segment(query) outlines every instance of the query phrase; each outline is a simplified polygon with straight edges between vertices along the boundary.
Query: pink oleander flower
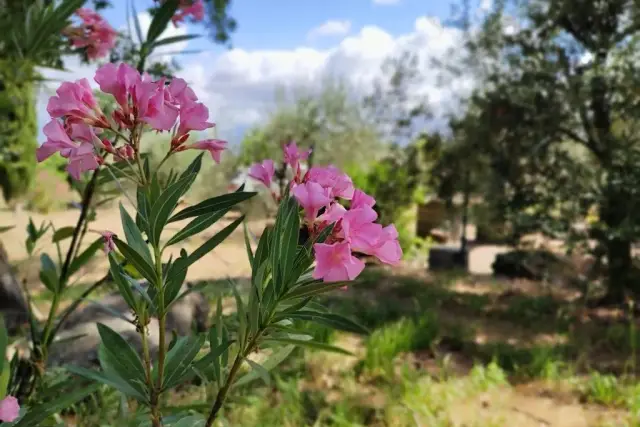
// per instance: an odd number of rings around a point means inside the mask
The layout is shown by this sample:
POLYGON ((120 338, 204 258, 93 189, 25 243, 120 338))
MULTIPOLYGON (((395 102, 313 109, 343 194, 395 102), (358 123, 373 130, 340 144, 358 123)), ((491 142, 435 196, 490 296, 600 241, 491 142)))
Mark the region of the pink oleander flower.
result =
POLYGON ((248 176, 264 184, 268 188, 270 189, 275 171, 275 166, 273 160, 267 159, 260 163, 253 164, 249 169, 248 176))
POLYGON ((137 70, 125 63, 121 63, 117 65, 109 63, 100 67, 96 72, 94 79, 99 85, 101 91, 113 95, 117 102, 124 110, 128 112, 129 96, 136 84, 140 82, 141 76, 137 70))
POLYGON ((79 181, 81 173, 88 171, 97 169, 100 164, 94 150, 94 144, 82 142, 75 151, 74 150, 69 158, 69 162, 66 169, 73 178, 79 181))
MULTIPOLYGON (((66 169, 72 177, 79 181, 81 172, 97 169, 99 163, 94 148, 94 142, 82 141, 82 138, 76 138, 81 141, 78 145, 73 141, 60 122, 54 119, 44 126, 43 131, 47 139, 36 151, 36 157, 38 162, 42 162, 57 152, 63 157, 68 158, 69 162, 66 169)), ((79 133, 83 135, 87 131, 80 130, 79 133)), ((78 126, 87 126, 82 124, 78 124, 78 126)), ((73 130, 74 123, 71 128, 73 130)))
POLYGON ((327 244, 318 243, 313 245, 316 259, 316 265, 312 274, 315 279, 321 279, 325 282, 330 282, 349 281, 355 279, 363 270, 365 266, 363 262, 352 255, 350 246, 346 241, 341 243, 327 244))
POLYGON ((203 0, 182 0, 179 9, 171 19, 175 26, 176 26, 186 18, 190 16, 193 21, 200 21, 204 20, 205 8, 203 0))
POLYGON ((87 79, 81 79, 74 82, 63 82, 57 90, 56 95, 50 98, 47 107, 47 111, 52 118, 58 118, 65 117, 69 120, 94 124, 102 115, 95 99, 91 88, 87 79))
POLYGON ((293 189, 293 195, 305 211, 305 219, 308 221, 313 222, 316 218, 320 209, 329 206, 332 201, 328 190, 324 188, 316 182, 307 182, 305 183, 296 185, 293 189))
POLYGON ((318 216, 317 221, 324 223, 331 224, 336 222, 343 218, 347 211, 341 204, 337 203, 332 203, 325 211, 322 215, 318 216))
POLYGON ((82 48, 86 48, 88 59, 97 59, 106 56, 116 43, 117 33, 101 15, 90 9, 86 8, 81 8, 76 11, 82 22, 79 27, 73 27, 66 31, 71 41, 73 47, 82 48))
POLYGON ((43 131, 47 139, 36 151, 36 158, 38 162, 42 162, 57 152, 60 152, 63 157, 69 157, 73 150, 77 149, 77 145, 72 141, 61 123, 57 120, 53 119, 44 126, 43 131))
POLYGON ((205 140, 199 141, 184 147, 184 149, 194 149, 207 150, 211 155, 213 159, 216 163, 220 163, 221 159, 221 154, 226 148, 227 142, 222 140, 214 139, 209 139, 205 140))
POLYGON ((15 397, 11 396, 6 396, 4 399, 0 400, 0 421, 9 423, 15 421, 19 416, 20 407, 18 401, 15 397))
POLYGON ((337 197, 349 200, 353 197, 354 190, 353 183, 350 177, 334 166, 329 166, 325 167, 312 167, 308 172, 306 178, 307 181, 316 182, 324 188, 330 190, 331 197, 337 197))
POLYGON ((116 248, 114 240, 117 236, 113 233, 109 231, 101 231, 99 232, 98 232, 102 237, 104 241, 104 250, 107 254, 113 251, 115 251, 116 248))
POLYGON ((136 83, 133 93, 133 104, 138 118, 148 124, 154 129, 160 131, 168 131, 174 126, 180 110, 174 105, 167 102, 166 103, 164 81, 151 81, 150 77, 147 76, 140 81, 136 83))
POLYGON ((83 123, 70 123, 67 130, 69 136, 72 140, 76 140, 92 144, 95 148, 100 149, 106 148, 105 146, 98 136, 97 137, 96 129, 83 123))
POLYGON ((209 113, 208 109, 204 104, 197 102, 192 102, 185 105, 182 105, 180 109, 180 122, 176 138, 179 138, 187 134, 191 131, 202 131, 214 126, 214 124, 207 121, 209 117, 209 113))
POLYGON ((179 105, 188 105, 197 101, 198 99, 194 91, 189 87, 184 79, 175 77, 170 83, 167 89, 168 100, 179 105))
POLYGON ((311 153, 312 149, 306 150, 300 150, 295 142, 291 142, 291 143, 284 145, 283 149, 284 157, 285 162, 290 166, 295 173, 297 173, 299 168, 300 162, 307 159, 311 153))
POLYGON ((363 207, 373 207, 376 203, 375 199, 362 191, 358 189, 355 189, 353 195, 351 202, 351 209, 357 209, 363 207))
POLYGON ((398 232, 393 224, 382 229, 377 242, 374 247, 373 254, 375 256, 384 263, 392 265, 398 264, 402 258, 403 253, 398 240, 398 232))
POLYGON ((361 208, 348 210, 344 215, 341 222, 341 236, 350 243, 353 251, 370 255, 374 255, 376 246, 380 240, 382 230, 382 226, 374 222, 377 218, 376 212, 371 207, 365 207, 361 208))

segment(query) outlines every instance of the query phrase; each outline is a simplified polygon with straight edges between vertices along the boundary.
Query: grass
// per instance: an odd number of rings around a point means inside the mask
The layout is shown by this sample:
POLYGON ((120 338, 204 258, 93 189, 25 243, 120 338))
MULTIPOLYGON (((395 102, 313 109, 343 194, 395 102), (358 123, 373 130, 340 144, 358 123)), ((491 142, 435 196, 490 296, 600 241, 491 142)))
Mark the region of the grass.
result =
MULTIPOLYGON (((412 272, 406 275, 384 269, 370 268, 346 291, 335 291, 321 302, 334 311, 347 314, 372 330, 368 336, 354 336, 305 323, 297 326, 310 332, 316 340, 346 348, 357 357, 298 349, 275 371, 270 386, 258 381, 235 389, 218 426, 409 427, 506 426, 571 425, 570 413, 577 414, 593 426, 640 426, 640 385, 636 384, 635 357, 638 345, 633 318, 625 315, 604 321, 593 314, 585 320, 573 300, 550 293, 515 291, 513 283, 467 277, 458 273, 430 277, 412 272)), ((179 391, 168 399, 174 406, 203 412, 210 399, 203 387, 195 385, 179 391)), ((78 424, 87 426, 118 425, 116 409, 96 417, 100 411, 93 405, 78 424)), ((214 299, 220 292, 220 286, 212 286, 209 296, 214 299)), ((103 396, 113 408, 122 409, 122 405, 103 396)))

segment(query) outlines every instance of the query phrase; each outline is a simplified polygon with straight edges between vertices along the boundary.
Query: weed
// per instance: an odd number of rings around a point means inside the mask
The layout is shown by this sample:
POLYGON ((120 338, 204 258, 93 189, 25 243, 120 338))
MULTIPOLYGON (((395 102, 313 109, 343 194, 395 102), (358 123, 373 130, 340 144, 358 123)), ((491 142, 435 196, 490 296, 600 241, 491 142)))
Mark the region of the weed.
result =
POLYGON ((439 327, 437 320, 434 314, 428 313, 416 319, 405 318, 374 331, 367 341, 367 350, 366 357, 364 362, 365 368, 374 373, 383 373, 388 374, 392 371, 394 357, 401 353, 430 347, 438 335, 439 327))

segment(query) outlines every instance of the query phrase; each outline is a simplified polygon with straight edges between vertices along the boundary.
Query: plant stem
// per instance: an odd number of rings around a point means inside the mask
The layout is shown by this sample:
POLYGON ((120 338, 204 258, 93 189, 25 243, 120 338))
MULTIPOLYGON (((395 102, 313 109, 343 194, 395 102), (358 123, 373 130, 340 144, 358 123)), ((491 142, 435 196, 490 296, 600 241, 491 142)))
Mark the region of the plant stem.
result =
POLYGON ((151 376, 149 384, 152 395, 151 405, 152 419, 155 427, 157 422, 157 426, 161 425, 160 421, 161 417, 159 409, 159 399, 162 392, 164 377, 164 369, 166 350, 165 336, 166 334, 165 319, 166 321, 164 302, 164 290, 162 264, 162 251, 159 246, 154 246, 154 253, 157 278, 158 317, 159 339, 157 374, 157 382, 154 388, 151 376))
POLYGON ((253 339, 249 343, 244 351, 240 349, 235 359, 229 374, 223 386, 219 391, 210 413, 205 424, 205 427, 211 427, 223 405, 229 390, 233 384, 238 371, 246 357, 253 352, 258 342, 265 330, 264 327, 258 331, 253 339))
POLYGON ((51 332, 53 327, 53 323, 59 303, 60 295, 68 278, 68 274, 75 250, 76 245, 77 245, 88 213, 95 189, 100 168, 96 168, 86 188, 83 196, 81 212, 74 230, 69 248, 66 255, 65 261, 62 267, 58 280, 59 291, 55 293, 53 299, 48 318, 42 335, 43 355, 46 360, 47 347, 52 339, 51 332))

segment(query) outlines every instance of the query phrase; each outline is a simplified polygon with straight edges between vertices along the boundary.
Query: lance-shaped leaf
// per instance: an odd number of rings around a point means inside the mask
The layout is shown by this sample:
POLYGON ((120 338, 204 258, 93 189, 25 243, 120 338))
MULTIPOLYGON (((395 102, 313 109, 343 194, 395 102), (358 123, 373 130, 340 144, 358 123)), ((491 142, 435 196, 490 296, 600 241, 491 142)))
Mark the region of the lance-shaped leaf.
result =
POLYGON ((110 269, 111 275, 117 286, 120 293, 127 304, 135 313, 138 309, 138 305, 134 294, 129 284, 123 276, 123 272, 120 266, 113 255, 109 253, 109 257, 110 269))
POLYGON ((138 382, 143 384, 145 380, 144 372, 145 372, 141 359, 129 343, 116 332, 104 324, 98 323, 97 326, 102 342, 106 351, 114 359, 110 359, 116 371, 133 386, 138 382))
POLYGON ((104 241, 102 237, 97 239, 73 260, 70 265, 67 276, 70 277, 74 274, 81 268, 89 262, 96 252, 104 247, 104 241))
POLYGON ((74 404, 85 398, 99 389, 100 384, 93 384, 86 387, 76 388, 64 393, 60 394, 57 399, 47 401, 43 403, 30 408, 28 412, 14 424, 10 425, 13 427, 38 427, 43 425, 42 423, 50 417, 55 414, 70 407, 74 404))
POLYGON ((50 291, 55 293, 59 291, 59 287, 57 267, 48 254, 42 254, 40 258, 41 261, 40 278, 42 282, 50 291))
POLYGON ((149 264, 153 264, 150 250, 135 222, 134 221, 125 209, 121 202, 119 208, 120 210, 121 220, 126 239, 129 246, 143 257, 149 264))
POLYGON ((160 237, 169 217, 177 205, 179 200, 185 193, 188 188, 192 183, 196 176, 195 174, 191 174, 182 178, 178 181, 170 186, 160 194, 151 208, 149 219, 149 239, 152 244, 159 245, 160 241, 160 237))
POLYGON ((254 369, 236 381, 232 386, 235 387, 245 385, 259 378, 264 375, 264 372, 268 372, 284 361, 291 353, 294 349, 296 345, 287 345, 282 347, 275 352, 261 364, 262 370, 258 371, 254 369))
POLYGON ((143 256, 137 252, 123 241, 117 238, 113 238, 117 247, 128 262, 135 267, 137 271, 151 283, 156 284, 157 280, 155 268, 145 260, 143 256))
POLYGON ((337 353, 352 356, 354 355, 352 353, 344 349, 338 347, 315 341, 310 340, 306 340, 287 338, 268 338, 264 340, 264 344, 273 343, 286 344, 290 344, 313 349, 337 353))
POLYGON ((180 0, 165 0, 156 12, 147 32, 147 39, 146 43, 153 44, 164 31, 180 5, 180 0))
POLYGON ((178 385, 190 371, 191 365, 204 343, 205 339, 204 334, 199 337, 179 337, 172 349, 167 354, 165 362, 163 389, 166 390, 178 385))
POLYGON ((361 334, 368 334, 369 332, 366 328, 352 320, 334 313, 326 313, 308 310, 301 310, 294 313, 287 313, 280 315, 274 317, 274 322, 286 318, 297 319, 310 321, 334 328, 343 331, 361 334))
POLYGON ((181 220, 199 216, 228 208, 230 208, 239 203, 247 200, 257 194, 256 192, 251 192, 238 191, 214 197, 184 209, 172 216, 168 222, 170 223, 181 220))
POLYGON ((231 207, 224 210, 215 211, 208 214, 204 214, 194 219, 190 223, 177 233, 167 242, 166 246, 173 245, 203 231, 215 223, 225 215, 231 207))
POLYGON ((53 243, 57 243, 73 236, 75 229, 75 227, 67 226, 69 227, 64 227, 56 230, 53 235, 52 237, 52 241, 53 243))

